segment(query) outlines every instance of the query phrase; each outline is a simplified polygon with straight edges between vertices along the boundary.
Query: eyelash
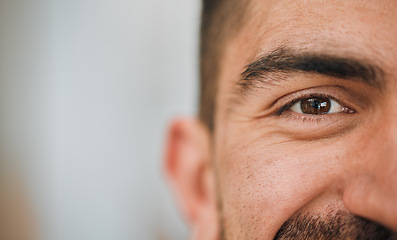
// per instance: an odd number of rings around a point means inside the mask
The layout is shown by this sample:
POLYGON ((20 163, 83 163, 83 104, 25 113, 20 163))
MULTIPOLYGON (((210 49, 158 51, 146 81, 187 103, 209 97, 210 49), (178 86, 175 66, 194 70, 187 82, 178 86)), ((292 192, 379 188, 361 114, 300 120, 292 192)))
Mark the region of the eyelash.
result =
MULTIPOLYGON (((345 104, 341 104, 339 100, 332 96, 325 94, 317 93, 313 93, 311 94, 307 94, 294 99, 280 107, 276 112, 274 115, 276 116, 274 117, 279 117, 283 115, 286 111, 290 110, 292 106, 299 102, 309 98, 317 98, 319 97, 324 98, 328 98, 335 101, 343 106, 345 104)), ((300 114, 302 119, 302 121, 311 120, 321 121, 326 115, 330 115, 332 114, 318 115, 312 115, 300 114)))

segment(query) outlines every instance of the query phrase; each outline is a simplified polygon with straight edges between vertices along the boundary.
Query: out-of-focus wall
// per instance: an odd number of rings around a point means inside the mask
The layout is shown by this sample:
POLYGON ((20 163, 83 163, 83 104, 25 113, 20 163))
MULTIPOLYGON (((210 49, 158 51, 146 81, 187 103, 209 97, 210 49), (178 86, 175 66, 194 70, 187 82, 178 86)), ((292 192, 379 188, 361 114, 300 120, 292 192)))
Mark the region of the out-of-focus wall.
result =
POLYGON ((127 240, 187 239, 187 230, 176 210, 164 181, 161 169, 164 136, 167 123, 176 114, 195 114, 197 83, 197 56, 200 1, 196 0, 62 0, 1 0, 0 5, 0 133, 1 145, 13 159, 17 159, 24 179, 43 240, 127 240))

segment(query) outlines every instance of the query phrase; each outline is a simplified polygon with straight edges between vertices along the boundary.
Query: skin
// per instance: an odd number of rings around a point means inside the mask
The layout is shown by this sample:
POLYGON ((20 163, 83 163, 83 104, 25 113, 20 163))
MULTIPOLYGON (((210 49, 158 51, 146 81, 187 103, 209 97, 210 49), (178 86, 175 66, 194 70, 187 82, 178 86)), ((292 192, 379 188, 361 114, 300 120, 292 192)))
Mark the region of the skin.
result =
POLYGON ((166 172, 174 187, 179 202, 192 228, 192 239, 273 239, 283 224, 301 214, 326 220, 328 216, 341 212, 348 216, 359 216, 397 232, 397 112, 396 103, 397 55, 397 29, 394 24, 397 20, 397 2, 384 0, 350 1, 320 1, 312 0, 292 1, 282 0, 274 1, 252 0, 249 7, 247 22, 240 33, 225 46, 220 72, 214 133, 210 133, 197 120, 180 118, 175 120, 170 128, 166 160, 166 172), (282 78, 275 84, 267 84, 259 80, 248 90, 241 90, 241 74, 251 62, 280 48, 292 49, 294 53, 306 52, 358 59, 376 65, 383 73, 381 83, 377 86, 358 81, 315 73, 300 72, 272 73, 266 76, 272 79, 282 78), (274 114, 291 101, 308 94, 320 94, 332 97, 343 107, 353 109, 354 113, 334 112, 319 116, 302 114, 287 108, 278 116, 274 114))

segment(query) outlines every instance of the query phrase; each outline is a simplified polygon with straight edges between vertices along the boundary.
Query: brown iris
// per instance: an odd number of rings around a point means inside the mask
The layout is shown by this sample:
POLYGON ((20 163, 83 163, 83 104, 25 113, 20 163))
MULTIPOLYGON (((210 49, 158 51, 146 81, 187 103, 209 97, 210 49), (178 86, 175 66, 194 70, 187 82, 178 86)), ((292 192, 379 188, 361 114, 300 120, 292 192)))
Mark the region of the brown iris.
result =
POLYGON ((301 107, 302 113, 316 115, 325 114, 329 112, 331 107, 331 101, 329 98, 323 97, 311 97, 313 98, 308 98, 301 101, 301 107))

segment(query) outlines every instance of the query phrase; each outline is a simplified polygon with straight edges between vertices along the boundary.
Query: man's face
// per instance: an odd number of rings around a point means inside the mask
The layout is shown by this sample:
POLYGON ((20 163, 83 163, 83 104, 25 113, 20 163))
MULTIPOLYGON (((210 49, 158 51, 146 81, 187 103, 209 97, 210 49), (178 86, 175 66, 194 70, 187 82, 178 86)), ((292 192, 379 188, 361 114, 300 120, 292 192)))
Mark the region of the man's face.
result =
MULTIPOLYGON (((397 70, 397 1, 369 0, 364 1, 350 0, 324 1, 308 0, 296 1, 280 0, 274 1, 252 0, 241 32, 226 45, 222 58, 217 97, 217 106, 211 156, 216 177, 218 209, 224 239, 273 239, 277 233, 279 238, 294 239, 375 239, 373 233, 383 240, 390 234, 377 225, 352 215, 351 211, 367 218, 365 209, 355 208, 357 203, 370 201, 380 196, 385 199, 396 199, 397 153, 397 70), (362 190, 359 195, 355 193, 357 189, 362 190), (287 232, 284 236, 280 228, 287 232)), ((395 206, 386 201, 384 205, 378 207, 395 210, 395 206)), ((367 216, 387 225, 391 220, 367 216)))

